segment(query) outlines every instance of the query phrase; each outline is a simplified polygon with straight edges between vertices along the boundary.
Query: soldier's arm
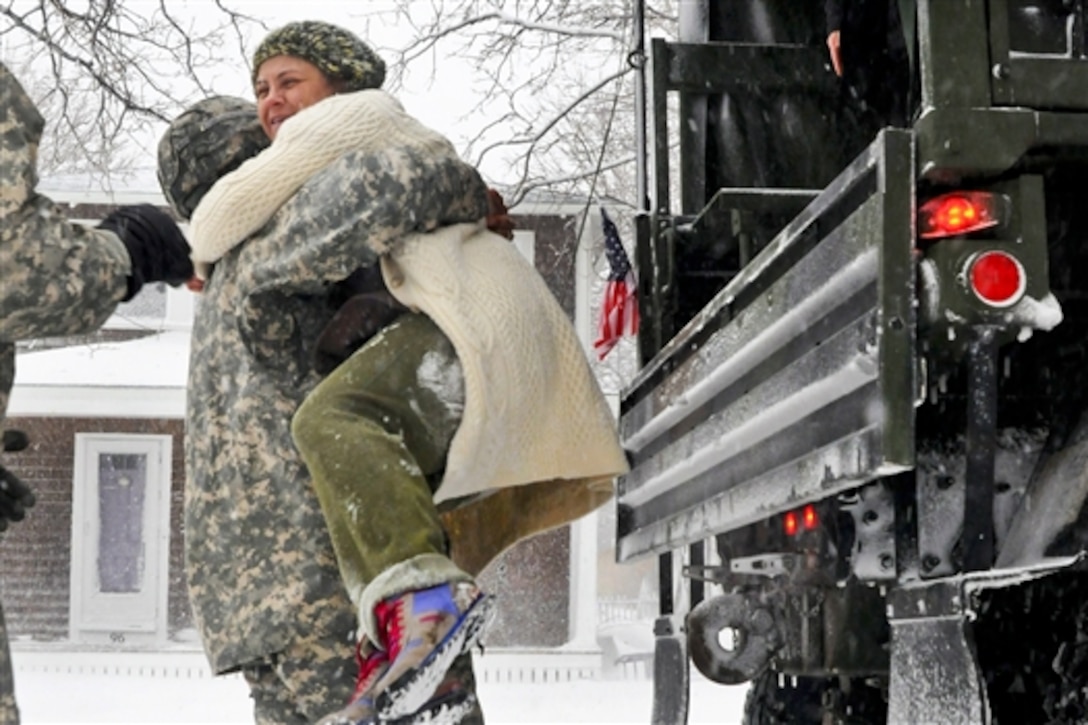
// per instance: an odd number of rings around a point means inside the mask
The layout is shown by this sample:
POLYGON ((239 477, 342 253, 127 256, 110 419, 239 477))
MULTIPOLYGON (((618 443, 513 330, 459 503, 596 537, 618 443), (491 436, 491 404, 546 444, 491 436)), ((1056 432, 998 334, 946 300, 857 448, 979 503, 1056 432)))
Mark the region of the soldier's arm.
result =
POLYGON ((846 0, 825 0, 824 4, 826 23, 826 29, 828 33, 835 31, 841 30, 844 13, 844 7, 846 0))
POLYGON ((845 0, 825 0, 825 12, 827 32, 827 46, 832 67, 836 75, 841 77, 843 73, 841 57, 841 28, 843 17, 845 0))
POLYGON ((0 341, 13 342, 19 339, 90 332, 102 324, 126 294, 129 274, 133 271, 129 255, 118 236, 108 231, 87 228, 70 223, 61 210, 34 190, 37 182, 36 154, 44 122, 17 79, 0 63, 0 280, 0 341))
POLYGON ((0 341, 0 425, 5 418, 11 389, 14 381, 15 365, 15 344, 0 341))

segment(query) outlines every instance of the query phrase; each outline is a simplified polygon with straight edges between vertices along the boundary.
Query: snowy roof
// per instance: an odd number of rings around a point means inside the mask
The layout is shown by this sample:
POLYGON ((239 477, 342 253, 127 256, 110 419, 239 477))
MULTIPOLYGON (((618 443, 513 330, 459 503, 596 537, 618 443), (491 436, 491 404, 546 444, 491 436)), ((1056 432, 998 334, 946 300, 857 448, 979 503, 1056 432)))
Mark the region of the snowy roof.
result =
POLYGON ((183 418, 191 334, 186 330, 170 330, 123 342, 103 342, 35 352, 20 352, 17 357, 16 377, 8 412, 12 416, 99 416, 183 418))
POLYGON ((41 179, 35 190, 57 202, 74 204, 83 203, 101 203, 116 204, 149 203, 159 205, 166 204, 153 168, 140 168, 129 174, 101 177, 101 175, 75 174, 52 175, 41 179))

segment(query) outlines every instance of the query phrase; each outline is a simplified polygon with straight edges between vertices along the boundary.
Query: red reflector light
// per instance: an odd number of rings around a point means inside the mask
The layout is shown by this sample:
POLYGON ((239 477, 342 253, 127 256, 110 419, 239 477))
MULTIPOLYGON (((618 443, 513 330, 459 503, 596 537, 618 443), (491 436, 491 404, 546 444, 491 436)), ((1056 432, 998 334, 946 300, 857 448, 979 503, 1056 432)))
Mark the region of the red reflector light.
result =
POLYGON ((920 208, 918 214, 918 234, 921 239, 935 239, 966 234, 993 227, 1001 223, 1001 208, 997 195, 985 192, 955 192, 934 198, 924 203, 920 208))
POLYGON ((810 504, 805 506, 802 512, 803 527, 807 530, 812 530, 816 528, 819 522, 817 512, 815 506, 810 504))
POLYGON ((1019 300, 1027 286, 1023 268, 1017 259, 1008 253, 997 251, 989 251, 973 256, 969 262, 969 277, 971 289, 982 301, 996 307, 1010 306, 1019 300))
POLYGON ((793 536, 799 531, 799 520, 796 512, 789 512, 785 514, 783 522, 785 532, 787 536, 793 536))

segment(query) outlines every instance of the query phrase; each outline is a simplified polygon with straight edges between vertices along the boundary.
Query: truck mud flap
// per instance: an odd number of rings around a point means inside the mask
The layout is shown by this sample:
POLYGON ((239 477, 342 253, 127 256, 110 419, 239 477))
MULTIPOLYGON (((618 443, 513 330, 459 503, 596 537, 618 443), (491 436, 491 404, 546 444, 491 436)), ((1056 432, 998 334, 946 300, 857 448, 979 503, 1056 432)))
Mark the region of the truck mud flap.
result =
POLYGON ((989 722, 980 674, 960 616, 893 621, 892 661, 889 694, 888 725, 916 725, 920 723, 956 723, 964 725, 985 725, 989 722))
POLYGON ((909 725, 932 722, 953 722, 968 725, 987 725, 991 719, 981 672, 969 625, 979 618, 980 593, 991 589, 1002 590, 1044 578, 1059 572, 1084 571, 1085 556, 1070 556, 1050 559, 1042 563, 1013 570, 973 572, 930 582, 918 581, 892 590, 888 597, 887 612, 892 634, 888 716, 888 725, 909 725))
POLYGON ((653 725, 681 725, 687 722, 690 702, 690 671, 688 661, 687 638, 682 628, 678 626, 672 616, 662 616, 655 621, 655 647, 653 665, 653 681, 654 685, 652 719, 653 725))
POLYGON ((620 429, 633 469, 617 483, 617 557, 620 562, 653 552, 671 550, 789 509, 797 502, 820 498, 914 466, 915 331, 913 241, 914 177, 912 136, 906 131, 886 130, 645 366, 622 398, 620 429))

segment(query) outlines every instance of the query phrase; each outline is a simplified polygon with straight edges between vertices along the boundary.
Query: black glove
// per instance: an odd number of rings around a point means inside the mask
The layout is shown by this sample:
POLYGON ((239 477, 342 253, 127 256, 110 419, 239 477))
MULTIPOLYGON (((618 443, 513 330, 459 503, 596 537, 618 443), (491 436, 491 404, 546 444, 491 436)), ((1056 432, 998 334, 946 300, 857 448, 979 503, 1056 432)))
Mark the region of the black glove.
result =
MULTIPOLYGON (((6 530, 9 521, 21 521, 25 516, 26 510, 34 505, 35 499, 30 489, 0 463, 0 531, 6 530)), ((2 442, 3 452, 17 452, 27 447, 29 440, 24 432, 13 430, 3 431, 2 442)))
POLYGON ((321 375, 327 375, 376 334, 409 309, 395 300, 388 292, 381 291, 358 294, 350 297, 338 310, 319 336, 314 354, 314 369, 321 375))
POLYGON ((133 271, 130 277, 125 301, 131 300, 145 283, 163 281, 173 286, 177 286, 186 282, 195 274, 190 257, 190 248, 178 225, 164 212, 148 204, 120 207, 107 216, 97 227, 116 233, 125 246, 130 256, 133 271))

